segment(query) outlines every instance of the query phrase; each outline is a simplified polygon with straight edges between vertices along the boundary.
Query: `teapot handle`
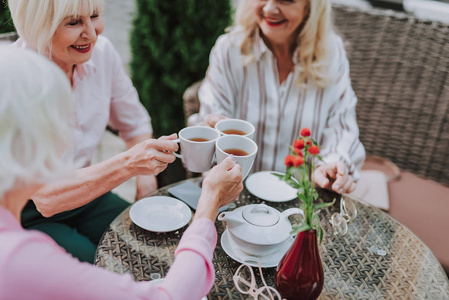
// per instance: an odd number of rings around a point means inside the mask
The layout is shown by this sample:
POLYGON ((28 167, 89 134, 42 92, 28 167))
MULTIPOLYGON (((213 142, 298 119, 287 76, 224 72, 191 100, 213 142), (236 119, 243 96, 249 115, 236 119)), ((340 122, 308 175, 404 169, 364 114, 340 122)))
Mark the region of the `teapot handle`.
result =
POLYGON ((298 208, 291 208, 282 212, 282 214, 288 221, 288 217, 294 214, 298 214, 302 216, 302 219, 300 225, 304 222, 305 218, 305 216, 303 210, 298 208))

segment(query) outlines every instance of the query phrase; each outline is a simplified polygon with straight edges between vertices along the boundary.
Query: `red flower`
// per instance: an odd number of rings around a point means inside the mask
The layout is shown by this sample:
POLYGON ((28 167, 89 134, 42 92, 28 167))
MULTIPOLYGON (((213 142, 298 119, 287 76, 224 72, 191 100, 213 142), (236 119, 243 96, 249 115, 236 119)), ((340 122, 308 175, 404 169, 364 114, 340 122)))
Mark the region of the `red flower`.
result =
POLYGON ((316 155, 320 153, 320 149, 319 146, 315 145, 313 145, 309 147, 308 150, 311 155, 316 155))
POLYGON ((305 127, 303 128, 302 128, 300 132, 301 136, 306 137, 310 136, 311 134, 310 129, 306 127, 305 127))
POLYGON ((293 144, 293 147, 296 149, 303 149, 305 145, 305 143, 304 139, 300 138, 302 139, 296 139, 293 144))
POLYGON ((304 155, 301 149, 294 148, 293 150, 294 152, 295 153, 299 156, 303 157, 304 155))
POLYGON ((308 145, 312 145, 313 144, 311 140, 309 138, 306 143, 308 145))
POLYGON ((301 166, 304 162, 304 160, 302 157, 298 156, 291 155, 287 155, 285 159, 285 165, 288 167, 297 167, 301 166))

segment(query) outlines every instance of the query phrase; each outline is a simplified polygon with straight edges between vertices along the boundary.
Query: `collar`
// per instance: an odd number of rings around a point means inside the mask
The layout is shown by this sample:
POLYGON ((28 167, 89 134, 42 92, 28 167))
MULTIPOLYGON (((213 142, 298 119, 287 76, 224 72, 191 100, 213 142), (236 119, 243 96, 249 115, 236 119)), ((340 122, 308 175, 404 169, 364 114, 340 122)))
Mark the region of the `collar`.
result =
MULTIPOLYGON (((256 59, 256 60, 260 61, 261 60, 263 55, 267 52, 271 52, 266 45, 262 37, 261 38, 260 30, 258 27, 255 32, 254 45, 254 51, 256 59)), ((298 58, 299 52, 299 47, 297 47, 294 52, 292 58, 294 66, 295 65, 299 64, 298 58)))
POLYGON ((82 64, 79 64, 75 66, 74 75, 76 74, 76 76, 80 79, 93 73, 96 72, 96 68, 94 62, 93 64, 92 59, 90 59, 90 60, 82 64))

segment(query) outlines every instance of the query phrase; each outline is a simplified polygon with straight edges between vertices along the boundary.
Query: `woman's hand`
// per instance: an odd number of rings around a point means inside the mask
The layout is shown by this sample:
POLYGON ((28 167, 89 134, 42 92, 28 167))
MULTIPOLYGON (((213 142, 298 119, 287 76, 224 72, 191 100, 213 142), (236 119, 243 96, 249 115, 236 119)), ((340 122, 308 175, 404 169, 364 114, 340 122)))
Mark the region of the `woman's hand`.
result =
POLYGON ((134 175, 157 175, 165 169, 169 163, 173 162, 176 158, 173 152, 177 151, 179 147, 177 143, 171 140, 177 139, 176 133, 169 136, 163 136, 156 140, 154 139, 149 139, 137 144, 126 152, 126 165, 134 175))
POLYGON ((209 218, 214 222, 218 214, 218 209, 222 206, 227 205, 237 199, 243 188, 242 179, 242 174, 240 165, 236 164, 233 157, 228 157, 215 167, 213 167, 203 182, 202 187, 202 192, 198 204, 194 219, 203 218, 209 218))
POLYGON ((346 172, 346 168, 343 162, 337 161, 339 162, 333 162, 328 164, 322 165, 316 168, 313 175, 316 186, 334 191, 341 194, 344 193, 350 193, 355 190, 356 184, 353 179, 351 175, 346 172))
POLYGON ((228 119, 228 117, 222 115, 216 114, 210 114, 206 116, 204 120, 201 124, 201 125, 206 126, 210 126, 210 127, 214 128, 216 123, 221 120, 224 119, 228 119))

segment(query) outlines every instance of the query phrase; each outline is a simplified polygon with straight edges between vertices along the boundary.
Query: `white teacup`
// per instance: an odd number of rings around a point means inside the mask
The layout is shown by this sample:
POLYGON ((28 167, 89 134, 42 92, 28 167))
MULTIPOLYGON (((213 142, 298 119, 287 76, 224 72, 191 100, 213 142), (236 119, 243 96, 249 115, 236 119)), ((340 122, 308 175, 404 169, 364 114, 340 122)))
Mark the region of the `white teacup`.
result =
POLYGON ((215 128, 223 135, 239 135, 247 137, 251 139, 252 139, 255 131, 255 127, 249 122, 244 120, 238 119, 223 119, 216 123, 215 128))
POLYGON ((181 155, 176 153, 174 154, 179 158, 181 158, 187 169, 193 172, 199 173, 204 172, 210 169, 214 159, 215 149, 215 143, 220 134, 218 131, 210 127, 204 126, 190 126, 182 129, 179 133, 179 139, 175 140, 175 141, 180 143, 181 149, 181 155))
POLYGON ((242 179, 246 178, 254 162, 255 157, 258 151, 258 147, 256 143, 252 140, 250 138, 238 135, 225 135, 216 140, 216 155, 217 163, 221 162, 229 155, 233 154, 236 161, 242 168, 242 179))

